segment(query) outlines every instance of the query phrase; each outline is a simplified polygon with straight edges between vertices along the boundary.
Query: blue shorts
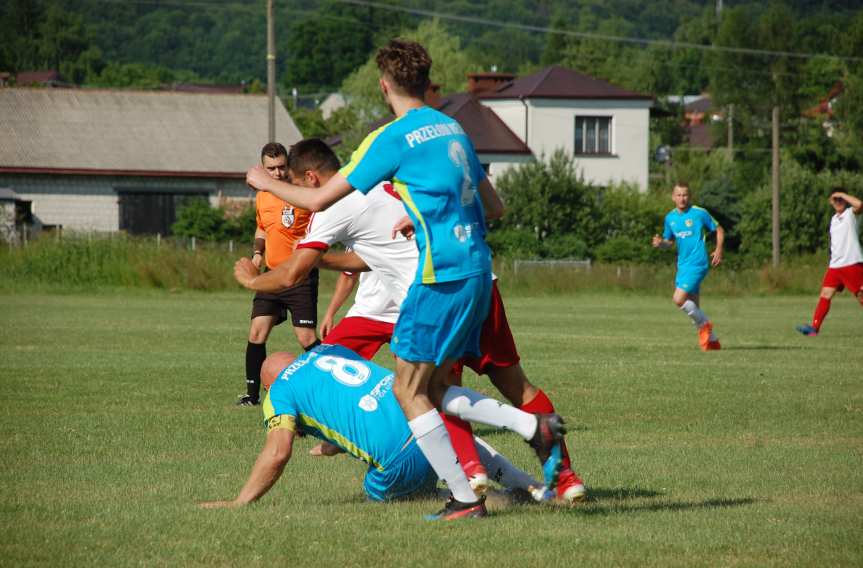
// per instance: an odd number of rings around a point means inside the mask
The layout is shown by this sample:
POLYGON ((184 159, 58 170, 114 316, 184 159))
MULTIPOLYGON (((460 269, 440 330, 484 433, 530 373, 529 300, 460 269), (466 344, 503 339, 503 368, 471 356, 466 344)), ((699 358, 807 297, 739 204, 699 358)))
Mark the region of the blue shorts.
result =
POLYGON ((700 289, 700 285, 707 275, 709 271, 708 267, 700 268, 678 267, 677 273, 675 279, 675 287, 684 291, 689 294, 698 294, 700 289))
POLYGON ((382 472, 373 467, 369 468, 364 480, 364 490, 369 499, 376 501, 386 501, 405 497, 411 494, 427 490, 433 490, 438 478, 414 439, 409 444, 401 453, 395 462, 387 467, 386 471, 382 472))
POLYGON ((433 362, 439 366, 447 359, 458 359, 467 355, 480 356, 479 340, 482 327, 487 315, 490 303, 492 282, 490 273, 461 280, 434 284, 413 283, 402 305, 400 315, 394 329, 391 345, 392 352, 401 359, 412 362, 433 362))

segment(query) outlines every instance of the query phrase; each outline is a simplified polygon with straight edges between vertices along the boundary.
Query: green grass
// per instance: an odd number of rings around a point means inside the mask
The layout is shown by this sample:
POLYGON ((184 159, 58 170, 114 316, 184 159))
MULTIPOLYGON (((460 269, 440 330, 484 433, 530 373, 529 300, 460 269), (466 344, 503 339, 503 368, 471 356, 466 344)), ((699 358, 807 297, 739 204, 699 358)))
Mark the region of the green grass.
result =
MULTIPOLYGON (((810 316, 815 296, 705 298, 705 309, 713 318, 725 350, 707 355, 697 350, 694 331, 668 298, 617 293, 534 298, 508 295, 508 311, 528 376, 547 391, 571 426, 569 439, 578 469, 589 485, 591 500, 573 509, 535 506, 498 507, 487 521, 429 524, 420 518, 441 504, 430 500, 384 505, 365 502, 361 492, 362 464, 345 457, 317 460, 306 455, 313 442, 303 439, 281 482, 258 504, 242 510, 207 511, 197 508, 198 501, 234 497, 263 441, 259 410, 233 407, 235 396, 243 390, 243 357, 250 297, 242 293, 101 292, 97 295, 0 294, 0 565, 318 565, 742 566, 859 566, 863 561, 863 359, 860 340, 863 312, 846 294, 837 299, 820 338, 802 338, 792 328, 810 316)), ((539 472, 528 448, 514 434, 479 431, 523 468, 539 472)), ((295 348, 289 330, 277 328, 270 347, 295 348)), ((466 383, 490 392, 485 381, 471 376, 466 383)))

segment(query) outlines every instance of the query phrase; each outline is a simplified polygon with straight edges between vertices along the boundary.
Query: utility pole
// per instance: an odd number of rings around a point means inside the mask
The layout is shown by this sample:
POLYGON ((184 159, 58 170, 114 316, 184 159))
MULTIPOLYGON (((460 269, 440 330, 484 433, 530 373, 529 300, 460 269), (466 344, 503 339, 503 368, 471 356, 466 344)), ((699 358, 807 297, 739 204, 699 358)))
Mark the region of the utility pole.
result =
POLYGON ((780 179, 779 146, 779 117, 780 111, 778 105, 773 107, 772 118, 772 264, 774 268, 778 267, 780 262, 780 179))
POLYGON ((268 142, 276 142, 275 115, 275 100, 276 82, 275 61, 276 59, 275 50, 273 4, 274 0, 267 0, 267 85, 268 107, 268 142))
POLYGON ((729 159, 733 161, 734 157, 734 147, 733 114, 734 107, 733 103, 728 106, 727 119, 727 143, 729 159))

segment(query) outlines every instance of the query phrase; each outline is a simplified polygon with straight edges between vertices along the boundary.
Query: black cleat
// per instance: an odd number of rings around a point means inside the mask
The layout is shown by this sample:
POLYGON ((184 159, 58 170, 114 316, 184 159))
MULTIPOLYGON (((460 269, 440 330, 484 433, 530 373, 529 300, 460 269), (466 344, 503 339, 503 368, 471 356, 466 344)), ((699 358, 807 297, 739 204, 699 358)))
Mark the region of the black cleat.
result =
POLYGON ((468 518, 480 518, 489 516, 485 504, 485 496, 483 495, 475 503, 463 503, 452 497, 447 501, 443 509, 435 514, 425 516, 425 520, 432 521, 443 520, 447 521, 468 518))
POLYGON ((566 431, 564 426, 564 422, 562 417, 556 414, 536 414, 537 426, 536 431, 533 437, 528 443, 535 451, 541 463, 545 464, 549 457, 553 446, 562 439, 566 431))
POLYGON ((237 406, 259 406, 260 402, 258 397, 253 397, 247 394, 245 395, 241 395, 236 403, 237 406))

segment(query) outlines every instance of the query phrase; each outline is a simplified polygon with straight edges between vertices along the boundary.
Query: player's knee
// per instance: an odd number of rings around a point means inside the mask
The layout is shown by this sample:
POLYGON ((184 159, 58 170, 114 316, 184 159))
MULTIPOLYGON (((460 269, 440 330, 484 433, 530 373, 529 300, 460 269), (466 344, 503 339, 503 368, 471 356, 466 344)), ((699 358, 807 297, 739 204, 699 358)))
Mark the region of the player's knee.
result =
POLYGON ((269 333, 269 329, 256 327, 251 327, 249 335, 249 342, 257 344, 261 344, 266 343, 269 333))

